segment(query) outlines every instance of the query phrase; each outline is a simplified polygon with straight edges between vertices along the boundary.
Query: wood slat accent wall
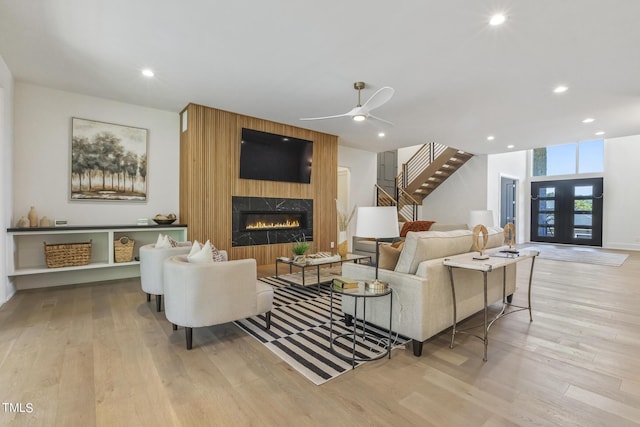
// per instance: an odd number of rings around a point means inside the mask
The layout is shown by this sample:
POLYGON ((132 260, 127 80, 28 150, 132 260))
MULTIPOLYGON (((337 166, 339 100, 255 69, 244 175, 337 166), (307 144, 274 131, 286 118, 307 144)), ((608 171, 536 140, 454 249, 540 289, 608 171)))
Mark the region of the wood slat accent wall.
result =
POLYGON ((231 247, 232 209, 232 196, 302 198, 314 200, 314 219, 312 252, 330 251, 330 242, 337 240, 337 218, 335 204, 337 193, 338 138, 335 136, 194 104, 189 104, 181 114, 187 113, 187 130, 180 133, 180 222, 188 224, 188 239, 203 241, 209 238, 216 247, 227 250, 230 259, 255 258, 259 265, 274 263, 277 256, 291 256, 291 243, 285 244, 231 247), (240 140, 242 127, 313 141, 313 152, 311 184, 303 184, 239 179, 240 140))

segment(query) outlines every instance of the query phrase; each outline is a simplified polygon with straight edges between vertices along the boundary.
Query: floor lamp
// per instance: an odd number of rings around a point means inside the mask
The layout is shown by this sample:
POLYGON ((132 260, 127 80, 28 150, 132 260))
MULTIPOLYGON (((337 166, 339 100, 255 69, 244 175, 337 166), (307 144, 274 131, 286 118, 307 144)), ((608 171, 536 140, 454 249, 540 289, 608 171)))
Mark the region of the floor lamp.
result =
POLYGON ((357 213, 356 235, 359 237, 372 238, 376 239, 376 251, 375 282, 366 282, 366 287, 371 290, 381 290, 386 289, 387 284, 378 280, 379 250, 379 239, 398 237, 399 235, 398 215, 396 206, 385 206, 381 207, 359 207, 357 213))

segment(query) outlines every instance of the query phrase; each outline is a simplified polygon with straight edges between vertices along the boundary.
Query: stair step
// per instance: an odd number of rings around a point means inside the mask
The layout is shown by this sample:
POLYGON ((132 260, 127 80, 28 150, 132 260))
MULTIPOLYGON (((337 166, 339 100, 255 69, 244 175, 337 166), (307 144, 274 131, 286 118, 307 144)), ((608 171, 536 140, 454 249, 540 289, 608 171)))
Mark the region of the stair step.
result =
MULTIPOLYGON (((444 147, 444 149, 437 148, 438 155, 417 175, 412 174, 412 180, 406 188, 398 187, 400 196, 392 202, 397 205, 399 214, 402 218, 407 214, 413 217, 413 212, 409 213, 413 206, 418 205, 443 182, 454 173, 474 155, 451 147, 444 147)), ((443 146, 435 143, 430 149, 433 154, 435 145, 443 146)), ((423 159, 424 157, 417 156, 417 159, 423 159)))

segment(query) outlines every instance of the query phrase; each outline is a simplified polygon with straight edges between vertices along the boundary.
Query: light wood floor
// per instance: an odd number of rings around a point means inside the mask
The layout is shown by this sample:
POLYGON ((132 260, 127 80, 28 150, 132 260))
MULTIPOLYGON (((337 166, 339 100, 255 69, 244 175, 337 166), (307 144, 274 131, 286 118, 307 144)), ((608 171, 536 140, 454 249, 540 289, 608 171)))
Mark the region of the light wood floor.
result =
MULTIPOLYGON (((32 403, 33 413, 16 413, 0 407, 0 425, 87 426, 289 426, 500 426, 515 425, 640 426, 640 253, 632 253, 622 267, 607 267, 538 259, 533 292, 534 320, 531 324, 525 312, 514 314, 496 323, 490 331, 489 362, 482 362, 482 341, 462 334, 453 350, 448 348, 449 335, 443 334, 425 344, 422 358, 413 357, 410 346, 394 352, 392 358, 370 363, 317 387, 232 324, 194 330, 194 350, 186 351, 183 329, 174 332, 162 313, 155 313, 155 302, 147 303, 137 279, 89 285, 20 292, 0 309, 0 397, 4 403, 32 403)), ((515 303, 526 301, 523 277, 515 303)), ((260 275, 272 274, 273 266, 260 267, 260 275)))

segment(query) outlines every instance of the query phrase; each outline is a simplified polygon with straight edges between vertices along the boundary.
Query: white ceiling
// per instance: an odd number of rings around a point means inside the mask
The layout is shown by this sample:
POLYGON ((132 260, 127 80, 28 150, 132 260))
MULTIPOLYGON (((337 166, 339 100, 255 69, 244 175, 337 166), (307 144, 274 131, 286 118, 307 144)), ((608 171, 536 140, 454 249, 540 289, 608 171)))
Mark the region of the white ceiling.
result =
POLYGON ((392 2, 383 0, 244 0, 236 1, 198 0, 0 0, 0 53, 18 81, 177 112, 191 102, 338 135, 344 145, 377 151, 435 141, 478 154, 509 151, 506 146, 513 143, 515 150, 594 139, 596 130, 604 130, 607 138, 640 133, 640 0, 409 0, 392 2), (356 123, 347 118, 303 123, 300 118, 345 113, 357 104, 354 81, 364 81, 363 101, 383 85, 395 88, 394 98, 373 113, 394 123, 383 140, 377 137, 377 127, 370 122, 356 123), (491 15, 503 11, 508 18, 500 28, 486 25, 491 15), (140 71, 147 66, 157 73, 154 79, 142 78, 140 71), (557 84, 566 84, 570 89, 560 96, 551 92, 557 84), (586 117, 596 118, 592 124, 580 123, 586 117))

